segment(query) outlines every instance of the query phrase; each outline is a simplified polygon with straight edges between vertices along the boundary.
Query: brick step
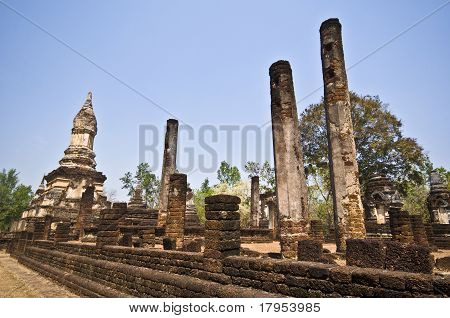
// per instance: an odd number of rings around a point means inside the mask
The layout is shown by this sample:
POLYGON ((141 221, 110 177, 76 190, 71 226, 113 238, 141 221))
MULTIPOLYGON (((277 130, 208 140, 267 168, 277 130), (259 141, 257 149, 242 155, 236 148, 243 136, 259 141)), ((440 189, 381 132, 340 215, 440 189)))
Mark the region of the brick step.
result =
POLYGON ((225 285, 207 280, 136 266, 78 255, 34 247, 28 247, 20 262, 42 273, 47 271, 63 284, 71 288, 80 287, 80 293, 92 297, 119 297, 115 296, 104 296, 100 294, 106 290, 110 293, 114 292, 121 293, 127 297, 133 296, 142 297, 162 297, 166 298, 179 297, 195 298, 199 297, 252 298, 250 297, 265 298, 281 297, 280 295, 246 287, 225 285))
POLYGON ((37 261, 22 254, 18 259, 19 263, 20 263, 43 275, 52 279, 63 285, 64 285, 77 294, 81 296, 94 298, 129 298, 133 296, 116 290, 99 283, 90 280, 80 276, 75 273, 71 273, 37 261))
POLYGON ((435 246, 436 246, 440 249, 450 249, 450 237, 434 237, 434 242, 435 246))

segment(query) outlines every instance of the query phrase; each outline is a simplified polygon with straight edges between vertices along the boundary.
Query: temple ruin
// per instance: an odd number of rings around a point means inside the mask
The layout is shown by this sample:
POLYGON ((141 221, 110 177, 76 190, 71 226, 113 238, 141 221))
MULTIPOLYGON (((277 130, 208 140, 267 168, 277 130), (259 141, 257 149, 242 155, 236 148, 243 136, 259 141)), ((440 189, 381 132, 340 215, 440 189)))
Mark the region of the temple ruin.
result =
POLYGON ((361 197, 340 23, 338 19, 329 19, 320 26, 320 37, 331 178, 334 209, 334 233, 325 231, 321 220, 311 218, 308 208, 306 177, 303 162, 297 109, 291 67, 288 61, 277 61, 269 68, 273 140, 276 175, 276 192, 260 193, 258 177, 252 177, 250 225, 242 224, 241 199, 233 195, 221 194, 205 197, 204 225, 199 221, 187 175, 176 171, 178 122, 172 118, 167 121, 159 201, 159 208, 148 208, 145 200, 146 194, 139 185, 134 188, 129 202, 108 202, 103 193, 104 175, 96 170, 93 148, 97 127, 91 92, 74 120, 71 140, 59 167, 45 176, 30 205, 8 232, 0 234, 0 248, 5 250, 22 264, 86 297, 257 297, 450 297, 450 269, 445 266, 447 258, 434 259, 437 250, 450 248, 449 193, 437 172, 431 174, 431 185, 428 201, 431 222, 406 210, 399 192, 395 188, 395 182, 380 172, 371 176, 362 201, 361 197), (278 244, 279 248, 264 253, 251 248, 257 243, 278 244))
POLYGON ((36 221, 43 221, 46 216, 50 217, 55 221, 59 220, 69 222, 73 225, 72 232, 77 232, 83 235, 85 231, 93 230, 95 217, 99 215, 100 211, 109 205, 103 192, 103 185, 107 177, 96 170, 95 155, 93 151, 94 139, 97 133, 97 123, 92 104, 92 93, 89 92, 83 106, 74 119, 69 148, 65 150, 63 158, 59 162, 59 167, 45 175, 28 209, 22 213, 22 218, 18 223, 13 225, 16 230, 24 230, 27 224, 32 224, 36 221))

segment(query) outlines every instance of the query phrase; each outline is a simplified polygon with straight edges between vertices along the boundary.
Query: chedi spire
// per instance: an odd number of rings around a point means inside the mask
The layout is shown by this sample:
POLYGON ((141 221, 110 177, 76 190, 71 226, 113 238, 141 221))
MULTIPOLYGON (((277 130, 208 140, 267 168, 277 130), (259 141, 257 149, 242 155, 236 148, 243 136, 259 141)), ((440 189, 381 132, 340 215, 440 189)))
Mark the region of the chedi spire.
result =
POLYGON ((59 162, 61 166, 72 167, 79 167, 89 169, 95 169, 96 166, 95 157, 93 150, 94 139, 97 133, 97 123, 92 104, 92 93, 88 92, 85 102, 73 121, 73 125, 70 143, 69 147, 66 149, 65 154, 61 161, 59 162))

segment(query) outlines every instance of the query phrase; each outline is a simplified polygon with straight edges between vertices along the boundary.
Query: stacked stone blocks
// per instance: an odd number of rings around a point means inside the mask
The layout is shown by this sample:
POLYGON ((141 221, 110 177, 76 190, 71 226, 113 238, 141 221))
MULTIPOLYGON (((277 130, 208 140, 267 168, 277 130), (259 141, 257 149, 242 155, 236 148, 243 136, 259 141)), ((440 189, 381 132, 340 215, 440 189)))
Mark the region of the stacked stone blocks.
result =
POLYGON ((240 219, 239 208, 240 198, 236 196, 226 195, 216 195, 205 198, 205 215, 206 219, 205 226, 205 248, 204 253, 205 257, 219 259, 229 256, 236 255, 240 255, 240 247, 241 243, 240 238, 240 219))
POLYGON ((184 224, 186 209, 187 176, 184 174, 171 174, 170 177, 169 187, 168 206, 168 212, 167 216, 165 233, 166 237, 170 238, 175 239, 177 248, 181 249, 183 245, 184 235, 184 224))
POLYGON ((112 208, 102 210, 100 215, 100 219, 98 229, 96 247, 101 248, 105 245, 117 245, 119 240, 120 233, 119 228, 119 222, 121 218, 125 216, 127 211, 127 203, 113 203, 112 208))

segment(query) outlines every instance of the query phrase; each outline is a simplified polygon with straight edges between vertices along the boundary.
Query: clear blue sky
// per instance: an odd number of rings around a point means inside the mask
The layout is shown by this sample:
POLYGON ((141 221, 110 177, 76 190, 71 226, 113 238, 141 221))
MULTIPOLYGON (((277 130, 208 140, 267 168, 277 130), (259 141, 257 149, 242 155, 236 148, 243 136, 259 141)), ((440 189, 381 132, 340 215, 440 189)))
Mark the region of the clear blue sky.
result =
MULTIPOLYGON (((290 60, 292 66, 299 113, 310 104, 319 101, 323 93, 322 89, 306 99, 302 98, 322 85, 319 43, 319 26, 326 18, 336 17, 341 19, 347 68, 446 2, 442 0, 418 1, 97 1, 26 1, 2 0, 70 46, 159 104, 184 122, 192 126, 196 135, 202 125, 238 125, 232 157, 233 164, 239 165, 242 157, 239 135, 245 125, 261 125, 270 120, 269 65, 280 59, 290 60)), ((0 3, 0 104, 1 109, 0 168, 16 168, 20 173, 21 181, 36 188, 43 175, 56 168, 68 144, 73 117, 82 105, 87 91, 92 90, 99 129, 95 144, 98 168, 108 176, 106 188, 118 190, 120 199, 125 199, 118 180, 127 170, 133 170, 139 161, 138 135, 139 125, 156 125, 160 132, 158 137, 162 142, 165 122, 170 116, 44 33, 0 3)), ((371 56, 348 72, 350 89, 362 94, 378 95, 403 122, 405 136, 416 138, 428 153, 434 165, 450 168, 449 138, 450 40, 450 4, 371 56)), ((189 174, 189 181, 195 187, 207 176, 215 182, 215 173, 196 172, 189 174)), ((219 160, 227 157, 224 135, 219 133, 218 143, 214 144, 219 160)), ((197 140, 181 135, 180 147, 197 147, 197 140)), ((249 154, 248 159, 253 159, 255 145, 251 142, 244 146, 249 154)), ((160 161, 156 170, 160 175, 160 161)))

